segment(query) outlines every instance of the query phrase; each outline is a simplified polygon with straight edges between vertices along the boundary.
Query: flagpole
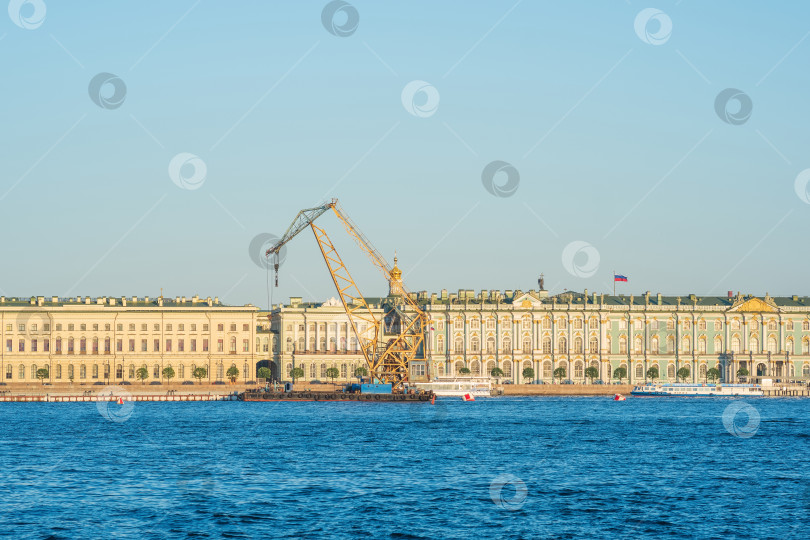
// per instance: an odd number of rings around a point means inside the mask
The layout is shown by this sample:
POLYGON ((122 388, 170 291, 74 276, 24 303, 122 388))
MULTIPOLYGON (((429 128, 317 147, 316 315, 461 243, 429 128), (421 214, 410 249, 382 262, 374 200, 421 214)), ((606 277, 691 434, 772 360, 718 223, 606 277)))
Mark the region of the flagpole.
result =
POLYGON ((614 277, 613 286, 613 294, 614 298, 616 294, 615 291, 615 282, 616 284, 615 275, 615 269, 613 272, 614 277))

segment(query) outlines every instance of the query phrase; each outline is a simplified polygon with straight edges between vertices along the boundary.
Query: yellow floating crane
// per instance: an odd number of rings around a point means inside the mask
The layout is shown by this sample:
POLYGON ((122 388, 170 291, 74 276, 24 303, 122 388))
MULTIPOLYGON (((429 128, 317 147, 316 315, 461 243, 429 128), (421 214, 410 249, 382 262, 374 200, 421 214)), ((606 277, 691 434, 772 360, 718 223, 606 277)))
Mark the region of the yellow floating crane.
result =
POLYGON ((427 373, 427 351, 425 335, 429 324, 428 316, 401 284, 401 272, 395 265, 393 270, 361 231, 357 228, 340 207, 336 198, 321 206, 301 210, 280 240, 266 251, 265 257, 273 256, 276 287, 278 283, 279 252, 283 246, 309 226, 313 232, 361 350, 367 363, 373 382, 390 383, 394 389, 401 389, 409 379, 409 371, 412 360, 425 360, 427 373), (382 317, 375 313, 366 301, 324 229, 314 224, 315 220, 329 211, 333 211, 348 233, 392 285, 389 296, 383 303, 382 317))

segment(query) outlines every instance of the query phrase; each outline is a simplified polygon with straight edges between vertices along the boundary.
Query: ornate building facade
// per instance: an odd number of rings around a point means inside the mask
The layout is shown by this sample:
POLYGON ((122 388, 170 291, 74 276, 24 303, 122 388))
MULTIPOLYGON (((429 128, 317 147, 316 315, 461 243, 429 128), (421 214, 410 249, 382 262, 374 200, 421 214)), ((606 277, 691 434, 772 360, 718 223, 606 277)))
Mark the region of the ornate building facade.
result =
POLYGON ((63 382, 117 384, 137 381, 136 373, 139 368, 148 368, 146 383, 164 381, 163 368, 171 366, 175 373, 174 384, 192 380, 195 367, 206 367, 207 375, 203 382, 225 381, 228 367, 235 366, 239 371, 238 381, 255 380, 256 365, 262 358, 269 359, 270 335, 257 324, 258 309, 252 305, 228 306, 221 304, 218 298, 180 297, 170 299, 161 297, 155 298, 78 297, 74 298, 38 297, 23 299, 0 297, 0 381, 6 383, 37 381, 37 369, 48 368, 47 382, 56 383, 63 382))
MULTIPOLYGON (((810 380, 810 297, 711 296, 611 295, 570 292, 549 296, 547 291, 480 291, 462 290, 449 294, 445 289, 438 294, 418 293, 414 295, 430 316, 428 377, 456 376, 465 367, 474 376, 487 376, 496 366, 505 373, 502 378, 517 383, 553 381, 558 367, 565 371, 564 379, 586 384, 586 368, 596 367, 598 380, 608 384, 617 380, 617 368, 625 368, 624 382, 636 383, 648 380, 648 369, 656 367, 661 381, 676 382, 680 370, 686 382, 706 382, 713 367, 719 371, 721 381, 737 382, 742 368, 750 374, 744 379, 810 380), (527 367, 535 374, 529 379, 523 375, 527 367)), ((297 298, 272 312, 273 327, 278 336, 280 349, 274 360, 283 380, 288 378, 293 365, 305 368, 305 379, 325 379, 326 368, 338 367, 342 380, 351 379, 354 367, 365 364, 342 306, 333 300, 325 304, 303 303, 297 298)), ((381 316, 380 299, 369 299, 381 316)))

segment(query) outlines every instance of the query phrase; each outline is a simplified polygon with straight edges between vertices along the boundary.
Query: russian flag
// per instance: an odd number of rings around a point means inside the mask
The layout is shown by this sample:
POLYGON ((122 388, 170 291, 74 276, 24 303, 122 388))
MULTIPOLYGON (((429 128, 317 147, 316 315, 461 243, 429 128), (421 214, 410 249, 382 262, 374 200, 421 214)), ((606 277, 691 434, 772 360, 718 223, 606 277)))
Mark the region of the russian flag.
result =
POLYGON ((622 275, 614 274, 614 281, 617 282, 627 282, 628 280, 628 278, 626 276, 622 275))

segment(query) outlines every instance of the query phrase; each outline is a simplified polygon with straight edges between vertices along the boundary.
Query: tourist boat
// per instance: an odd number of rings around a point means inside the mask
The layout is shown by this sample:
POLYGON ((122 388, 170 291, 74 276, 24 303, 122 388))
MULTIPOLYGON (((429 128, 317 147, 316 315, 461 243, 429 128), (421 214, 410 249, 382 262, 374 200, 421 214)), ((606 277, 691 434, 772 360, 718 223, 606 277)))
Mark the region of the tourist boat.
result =
POLYGON ((755 384, 732 384, 690 383, 648 383, 635 386, 631 393, 635 396, 735 396, 751 397, 763 396, 764 392, 761 385, 755 384))
POLYGON ((436 396, 443 397, 462 397, 469 393, 473 398, 484 397, 490 397, 492 390, 492 383, 490 378, 486 377, 458 377, 456 378, 437 378, 429 382, 410 383, 409 387, 423 390, 427 392, 432 391, 436 396))

